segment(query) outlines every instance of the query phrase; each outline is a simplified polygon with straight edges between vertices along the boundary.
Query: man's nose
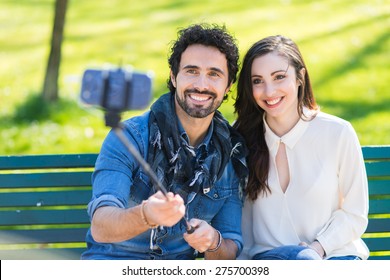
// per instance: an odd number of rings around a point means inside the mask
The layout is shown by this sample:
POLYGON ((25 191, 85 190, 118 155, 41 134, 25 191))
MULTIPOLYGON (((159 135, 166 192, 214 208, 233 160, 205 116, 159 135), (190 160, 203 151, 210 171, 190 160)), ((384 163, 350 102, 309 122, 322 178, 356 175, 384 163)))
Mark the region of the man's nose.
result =
POLYGON ((209 89, 209 82, 206 75, 199 75, 193 85, 195 89, 199 90, 201 92, 209 89))

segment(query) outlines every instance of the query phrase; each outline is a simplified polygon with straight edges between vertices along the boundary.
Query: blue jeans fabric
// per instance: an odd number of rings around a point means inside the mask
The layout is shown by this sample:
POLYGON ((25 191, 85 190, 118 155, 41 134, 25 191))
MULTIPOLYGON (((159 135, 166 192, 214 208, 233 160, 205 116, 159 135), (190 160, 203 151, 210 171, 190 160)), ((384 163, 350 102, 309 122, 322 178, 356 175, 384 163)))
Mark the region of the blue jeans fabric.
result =
MULTIPOLYGON (((255 260, 321 260, 322 258, 317 254, 315 250, 305 246, 293 245, 289 245, 285 246, 282 246, 271 250, 256 254, 252 259, 255 260)), ((327 260, 360 260, 360 258, 356 256, 341 256, 339 257, 333 257, 327 260)))
MULTIPOLYGON (((93 189, 93 196, 88 206, 88 213, 91 219, 97 208, 105 206, 113 206, 121 208, 129 208, 140 204, 155 192, 150 180, 115 134, 111 131, 107 136, 104 142, 95 166, 95 170, 92 177, 93 189)), ((116 243, 99 243, 95 241, 89 230, 86 237, 87 249, 82 255, 81 259, 196 259, 196 253, 183 238, 183 234, 186 230, 185 225, 180 222, 172 227, 157 228, 153 233, 149 230, 129 240, 116 243)), ((227 165, 222 176, 208 193, 191 193, 191 197, 186 206, 186 219, 197 218, 205 221, 221 232, 223 238, 232 240, 237 244, 239 254, 242 248, 241 224, 242 194, 239 188, 239 179, 236 175, 231 160, 227 165)), ((149 131, 148 127, 149 111, 143 115, 135 117, 124 122, 124 132, 127 137, 146 160, 148 150, 149 131)))

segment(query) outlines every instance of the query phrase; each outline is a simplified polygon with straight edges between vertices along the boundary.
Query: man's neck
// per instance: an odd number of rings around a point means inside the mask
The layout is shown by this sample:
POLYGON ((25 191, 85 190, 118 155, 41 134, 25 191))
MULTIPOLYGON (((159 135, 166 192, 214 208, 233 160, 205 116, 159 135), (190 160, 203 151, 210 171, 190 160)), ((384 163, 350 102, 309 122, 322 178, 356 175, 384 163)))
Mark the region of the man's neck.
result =
POLYGON ((211 123, 213 116, 213 114, 210 115, 204 118, 194 118, 187 115, 179 115, 178 113, 178 117, 181 123, 183 128, 187 134, 189 138, 190 145, 194 147, 198 146, 203 140, 206 135, 211 123))

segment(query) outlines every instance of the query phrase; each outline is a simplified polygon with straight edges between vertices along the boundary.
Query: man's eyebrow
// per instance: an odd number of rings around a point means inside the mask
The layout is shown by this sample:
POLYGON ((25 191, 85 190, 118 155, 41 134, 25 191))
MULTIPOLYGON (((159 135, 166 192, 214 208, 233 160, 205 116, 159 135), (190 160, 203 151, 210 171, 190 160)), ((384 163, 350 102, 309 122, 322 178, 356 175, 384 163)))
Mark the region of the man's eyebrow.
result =
POLYGON ((211 70, 222 74, 223 75, 225 75, 225 73, 222 69, 215 67, 210 67, 212 68, 208 68, 211 70))
POLYGON ((198 69, 199 69, 199 67, 195 65, 186 65, 182 68, 185 69, 195 69, 193 68, 198 69))

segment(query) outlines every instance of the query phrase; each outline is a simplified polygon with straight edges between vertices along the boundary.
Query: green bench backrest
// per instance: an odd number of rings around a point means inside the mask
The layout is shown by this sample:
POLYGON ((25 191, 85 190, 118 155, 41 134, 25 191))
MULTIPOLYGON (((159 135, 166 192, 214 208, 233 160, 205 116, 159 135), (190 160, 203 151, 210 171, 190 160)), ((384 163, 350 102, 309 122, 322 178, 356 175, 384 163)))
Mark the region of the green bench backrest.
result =
POLYGON ((86 211, 86 206, 91 198, 91 177, 97 154, 81 154, 79 155, 45 155, 0 157, 0 259, 79 259, 81 253, 85 248, 85 235, 89 226, 89 218, 86 211))
MULTIPOLYGON (((91 175, 97 154, 81 154, 79 155, 44 155, 22 156, 0 156, 0 259, 79 259, 81 253, 86 247, 84 240, 90 223, 86 210, 86 206, 91 197, 91 175)), ((369 179, 369 189, 370 201, 369 222, 367 230, 363 237, 371 252, 370 259, 390 259, 390 146, 368 146, 362 148, 369 179)))
POLYGON ((370 259, 390 259, 390 146, 367 146, 362 148, 366 165, 366 169, 369 181, 369 222, 367 230, 363 237, 371 252, 370 259))

